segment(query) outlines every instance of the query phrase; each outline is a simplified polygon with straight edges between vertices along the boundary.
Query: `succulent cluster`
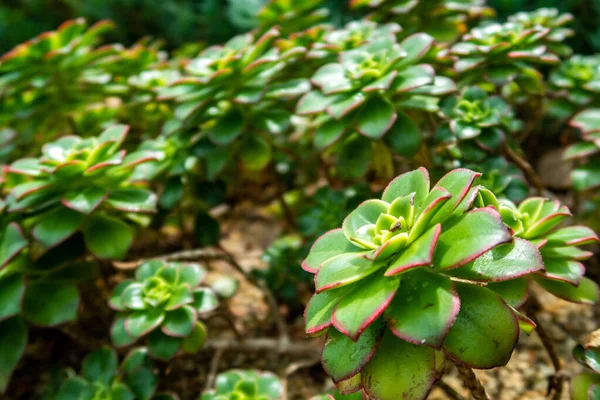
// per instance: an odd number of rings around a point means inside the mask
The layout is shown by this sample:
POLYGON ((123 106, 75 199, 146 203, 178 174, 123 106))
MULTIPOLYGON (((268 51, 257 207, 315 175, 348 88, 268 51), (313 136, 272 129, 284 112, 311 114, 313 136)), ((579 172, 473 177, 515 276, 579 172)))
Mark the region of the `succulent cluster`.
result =
POLYGON ((464 32, 465 25, 478 18, 493 16, 494 12, 491 8, 487 7, 485 0, 436 0, 432 1, 420 0, 351 0, 350 6, 357 9, 368 8, 373 10, 369 17, 379 21, 393 21, 398 23, 410 32, 417 32, 423 30, 426 26, 433 36, 442 41, 451 41, 464 32))
POLYGON ((117 353, 109 348, 103 347, 87 355, 82 364, 80 375, 75 375, 72 371, 62 383, 56 394, 50 394, 47 398, 56 400, 69 399, 91 400, 104 399, 155 400, 177 400, 177 396, 167 393, 155 393, 158 382, 158 378, 155 373, 146 348, 136 348, 130 351, 119 366, 117 353))
POLYGON ((578 55, 574 55, 555 68, 551 73, 549 78, 551 86, 557 94, 558 98, 549 103, 553 106, 551 110, 556 117, 569 117, 575 112, 583 108, 597 106, 600 99, 600 56, 596 55, 588 56, 578 55))
POLYGON ((200 286, 206 275, 206 271, 197 264, 186 264, 166 263, 157 260, 144 263, 136 270, 135 279, 125 280, 115 287, 109 305, 118 312, 111 330, 112 342, 117 346, 128 346, 143 337, 148 336, 148 349, 153 356, 163 359, 169 359, 181 350, 187 353, 194 353, 202 347, 206 339, 206 326, 197 318, 201 315, 215 310, 218 305, 217 296, 211 288, 200 286))
POLYGON ((282 34, 286 35, 298 32, 307 29, 325 22, 329 14, 328 8, 324 8, 324 0, 309 0, 297 3, 292 0, 269 0, 257 14, 259 25, 258 30, 264 32, 274 26, 279 26, 282 30, 282 34))
POLYGON ((231 370, 217 375, 215 385, 215 389, 207 391, 200 396, 198 400, 232 400, 236 399, 253 400, 276 400, 281 398, 284 389, 282 383, 277 376, 272 373, 252 370, 231 370))
POLYGON ((540 64, 558 64, 559 58, 545 44, 545 38, 552 34, 552 29, 536 24, 530 25, 521 23, 519 18, 503 23, 494 23, 471 29, 461 40, 449 49, 449 54, 456 59, 454 67, 460 78, 459 85, 481 84, 485 82, 492 87, 502 87, 505 95, 524 92, 524 93, 538 95, 544 93, 544 76, 533 67, 540 64))
POLYGON ((600 151, 600 109, 593 108, 580 112, 571 119, 570 124, 581 132, 582 140, 577 142, 565 150, 564 157, 567 160, 581 160, 580 164, 572 172, 571 176, 574 189, 578 191, 587 191, 596 189, 600 184, 600 161, 598 154, 600 151))
POLYGON ((425 398, 443 368, 444 354, 462 363, 478 368, 490 368, 503 365, 508 361, 519 336, 519 320, 526 331, 534 324, 510 306, 494 291, 474 282, 510 281, 546 270, 535 244, 526 239, 513 238, 510 227, 502 222, 501 214, 493 206, 474 208, 475 201, 485 195, 474 182, 480 174, 464 169, 452 171, 430 189, 428 172, 422 168, 397 177, 385 190, 381 200, 367 200, 347 216, 341 228, 326 233, 314 245, 303 264, 305 270, 315 274, 316 293, 307 306, 305 313, 307 335, 328 334, 322 357, 323 367, 343 392, 365 391, 368 395, 381 399, 393 399, 399 391, 411 393, 411 398, 425 398), (454 280, 465 275, 469 280, 454 280))
POLYGON ((583 365, 592 370, 592 372, 586 372, 575 376, 571 381, 571 389, 570 394, 572 400, 593 400, 600 397, 600 331, 597 330, 590 335, 585 344, 581 344, 575 347, 573 351, 574 358, 583 365))
POLYGON ((156 196, 144 186, 136 186, 129 179, 137 165, 154 160, 152 155, 144 151, 127 154, 121 147, 129 127, 118 125, 107 129, 98 136, 85 139, 74 136, 66 136, 45 145, 39 158, 26 158, 18 160, 5 168, 3 176, 3 188, 6 195, 6 212, 22 215, 23 223, 35 240, 47 248, 51 248, 66 240, 78 231, 82 232, 88 249, 99 258, 119 259, 125 255, 133 240, 134 230, 124 219, 143 225, 148 222, 147 214, 155 210, 156 196))

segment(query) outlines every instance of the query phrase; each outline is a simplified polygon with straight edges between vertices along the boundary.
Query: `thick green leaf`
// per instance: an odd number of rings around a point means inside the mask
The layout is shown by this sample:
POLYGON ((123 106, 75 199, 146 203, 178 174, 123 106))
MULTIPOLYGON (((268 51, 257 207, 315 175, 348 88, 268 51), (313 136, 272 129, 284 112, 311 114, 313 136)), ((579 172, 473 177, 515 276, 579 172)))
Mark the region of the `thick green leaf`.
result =
POLYGON ((385 136, 384 139, 388 146, 397 154, 406 158, 413 158, 417 153, 421 147, 422 139, 420 129, 413 119, 404 112, 398 111, 396 120, 385 136))
POLYGON ((462 278, 476 281, 489 282, 510 280, 536 272, 544 270, 544 263, 537 247, 530 242, 526 240, 518 238, 514 238, 512 243, 503 244, 499 245, 488 251, 470 263, 452 271, 452 275, 462 278))
POLYGON ((451 226, 444 228, 439 238, 434 257, 434 267, 441 269, 455 269, 470 262, 500 244, 510 242, 512 238, 508 228, 503 222, 497 211, 491 206, 470 211, 457 219, 451 226))
POLYGON ((402 251, 400 255, 389 267, 385 273, 386 276, 392 276, 406 271, 413 268, 425 266, 430 266, 432 263, 436 245, 441 231, 441 225, 438 224, 432 227, 402 251))
POLYGON ((335 96, 335 101, 327 107, 327 113, 331 116, 336 119, 340 119, 347 115, 358 107, 363 104, 366 98, 362 92, 357 92, 355 93, 344 93, 343 95, 335 96))
POLYGON ((125 321, 125 329, 130 336, 137 338, 143 336, 157 328, 165 320, 165 313, 159 309, 148 309, 137 311, 128 316, 125 321))
POLYGON ((368 362, 374 354, 385 327, 381 322, 371 324, 363 333, 356 342, 334 329, 330 329, 322 353, 322 364, 325 371, 335 382, 346 380, 357 374, 368 362))
POLYGON ((58 282, 38 281, 34 281, 28 283, 24 298, 23 307, 23 313, 26 319, 34 324, 44 326, 55 326, 75 319, 78 311, 80 299, 76 284, 63 284, 58 282))
POLYGON ((27 246, 27 241, 24 237, 20 227, 15 222, 8 224, 0 238, 0 269, 13 260, 16 255, 27 246))
POLYGON ((148 348, 150 353, 155 357, 160 359, 167 360, 174 356, 180 348, 181 338, 172 337, 165 334, 159 330, 156 330, 151 332, 148 336, 148 348))
POLYGON ((423 58, 432 46, 434 42, 434 38, 425 33, 416 33, 404 39, 400 44, 407 54, 398 64, 398 66, 403 66, 413 64, 423 58))
POLYGON ((368 100, 368 101, 358 114, 357 118, 358 130, 367 137, 374 140, 379 140, 385 135, 394 123, 397 116, 394 107, 380 96, 376 96, 368 100))
POLYGON ((76 191, 67 194, 60 200, 64 205, 77 212, 85 214, 89 214, 99 206, 105 198, 107 194, 106 189, 98 187, 89 187, 80 192, 76 191))
POLYGON ((497 294, 486 288, 471 284, 457 282, 455 283, 461 302, 461 307, 457 318, 446 337, 443 347, 447 354, 461 362, 474 368, 487 369, 506 365, 510 358, 519 336, 519 326, 517 318, 510 308, 502 300, 497 294))
POLYGON ((455 320, 460 308, 460 299, 451 280, 442 275, 430 272, 425 269, 419 269, 403 274, 400 287, 394 299, 385 312, 385 317, 389 322, 390 328, 395 335, 402 339, 415 344, 441 348, 444 339, 455 320))
POLYGON ((541 276, 548 279, 562 281, 578 286, 585 272, 585 267, 580 262, 562 259, 545 259, 545 265, 546 269, 545 273, 540 273, 541 276))
POLYGON ((198 264, 187 264, 182 266, 180 270, 179 278, 181 283, 186 283, 192 288, 196 287, 203 281, 207 274, 206 270, 198 264))
POLYGON ((191 289, 189 285, 185 284, 181 284, 175 288, 171 294, 170 298, 164 306, 165 310, 174 310, 180 308, 186 304, 190 304, 194 302, 194 296, 191 289))
MULTIPOLYGON (((146 304, 144 300, 144 287, 142 283, 136 282, 130 282, 127 287, 123 288, 122 293, 120 297, 116 302, 117 304, 125 308, 132 310, 141 310, 146 308, 146 304)), ((114 291, 121 290, 121 287, 117 287, 114 291)))
POLYGON ((428 347, 415 345, 401 340, 394 336, 391 332, 387 331, 371 361, 364 367, 361 373, 361 379, 365 390, 371 398, 382 400, 397 400, 401 398, 408 400, 422 400, 426 398, 437 378, 436 363, 436 351, 428 347))
POLYGON ((21 317, 17 316, 0 322, 0 393, 4 392, 8 386, 12 374, 23 354, 27 343, 27 328, 25 323, 21 317))
POLYGON ((380 215, 387 212, 389 204, 384 201, 372 199, 362 203, 345 218, 342 225, 342 230, 347 239, 358 245, 371 244, 371 246, 376 246, 370 243, 371 237, 364 229, 370 225, 375 225, 380 215))
POLYGON ((296 111, 299 115, 306 115, 318 113, 323 111, 337 98, 334 96, 327 96, 323 95, 320 91, 314 90, 316 91, 309 92, 299 99, 297 106, 296 111))
POLYGON ((431 222, 432 224, 437 223, 442 223, 451 216, 453 211, 463 200, 467 195, 476 178, 482 174, 463 168, 459 168, 448 173, 438 181, 435 187, 440 187, 446 189, 452 196, 451 200, 444 204, 444 205, 436 214, 431 222))
POLYGON ((215 293, 211 288, 203 288, 194 289, 193 294, 194 300, 192 305, 195 310, 200 313, 205 313, 213 311, 218 307, 219 303, 218 299, 215 293))
POLYGON ((307 258, 302 262, 302 267, 306 272, 315 273, 320 268, 321 264, 333 257, 341 254, 361 251, 361 249, 353 245, 346 237, 343 232, 343 230, 338 228, 327 232, 317 239, 311 248, 307 258))
POLYGON ((267 166, 271 159, 272 151, 269 143, 259 136, 255 135, 250 135, 244 141, 240 151, 241 161, 245 168, 251 171, 257 171, 261 170, 267 166))
POLYGON ((398 198, 414 193, 415 193, 414 202, 416 205, 420 205, 429 192, 430 181, 428 172, 425 168, 421 167, 415 170, 405 173, 395 178, 386 188, 383 193, 382 198, 383 202, 391 203, 398 198))
POLYGON ((56 398, 67 400, 77 400, 87 393, 86 392, 91 390, 89 382, 82 378, 77 376, 73 376, 65 380, 61 385, 58 393, 56 396, 56 398))
POLYGON ((374 262, 362 257, 368 253, 349 253, 336 256, 324 262, 315 276, 315 285, 318 292, 347 285, 357 281, 371 274, 381 268, 383 264, 379 262, 374 262))
POLYGON ((135 342, 136 338, 130 335, 125 328, 125 316, 117 316, 113 322, 110 330, 111 340, 114 346, 118 347, 122 347, 127 346, 135 342))
POLYGON ((51 247, 65 240, 75 233, 83 221, 83 214, 65 207, 59 207, 41 216, 41 220, 33 227, 32 234, 35 239, 47 247, 51 247))
POLYGON ((208 132, 208 136, 211 140, 211 141, 220 146, 224 146, 229 144, 235 140, 242 132, 244 127, 244 117, 237 109, 233 109, 228 113, 220 118, 212 128, 208 132))
POLYGON ((556 296, 563 299, 571 302, 589 304, 595 305, 600 300, 599 289, 597 284, 593 281, 585 277, 584 276, 578 286, 575 286, 570 283, 554 280, 545 279, 541 277, 535 277, 536 282, 546 290, 556 296))
POLYGON ((593 243, 598 241, 598 238, 594 231, 587 227, 583 226, 570 226, 553 231, 544 237, 548 240, 547 244, 550 245, 564 246, 583 245, 593 243))
POLYGON ((592 161, 585 164, 574 169, 571 174, 571 178, 574 189, 578 191, 582 191, 592 189, 598 187, 600 184, 600 161, 592 161))
POLYGON ((372 142, 368 139, 361 135, 356 134, 355 136, 350 138, 342 143, 337 156, 336 165, 340 176, 347 179, 356 179, 362 177, 367 171, 370 165, 373 151, 372 146, 372 142))
POLYGON ((190 335, 197 321, 197 315, 195 309, 189 306, 185 306, 166 313, 165 319, 161 325, 161 330, 167 335, 177 337, 184 337, 190 335))
POLYGON ((487 288, 492 290, 498 294, 507 304, 514 308, 521 307, 527 299, 528 293, 528 278, 526 277, 505 281, 488 283, 487 288))
POLYGON ((360 285, 343 297, 334 310, 332 316, 332 324, 339 331, 350 338, 356 341, 366 328, 376 320, 385 310, 392 300, 401 280, 397 277, 387 277, 377 274, 362 281, 360 285))
POLYGON ((125 212, 138 212, 145 213, 153 212, 156 207, 157 199, 156 195, 149 190, 138 188, 123 188, 111 192, 106 202, 118 210, 125 212))
POLYGON ((329 290, 314 294, 309 301, 306 307, 304 315, 305 329, 307 335, 312 336, 318 334, 331 326, 331 318, 334 309, 341 299, 353 286, 329 290))
POLYGON ((330 119, 318 127, 315 132, 313 140, 316 148, 321 150, 330 146, 338 140, 343 134, 345 132, 349 122, 343 119, 341 120, 330 119))
POLYGON ((429 193, 423 202, 420 208, 414 223, 409 233, 408 242, 410 244, 418 238, 432 226, 437 225, 431 223, 434 217, 443 207, 443 206, 449 202, 452 196, 447 190, 439 187, 434 187, 429 193))
POLYGON ((89 382, 101 382, 106 386, 117 371, 118 365, 118 361, 116 353, 108 347, 103 347, 91 353, 83 360, 82 367, 82 374, 89 382))
POLYGON ((0 277, 0 321, 4 320, 17 314, 21 311, 22 302, 25 291, 25 277, 21 274, 17 273, 0 277))
POLYGON ((600 374, 590 373, 586 372, 575 376, 571 381, 570 388, 570 396, 571 400, 596 400, 596 398, 590 396, 590 391, 595 385, 597 388, 600 383, 600 374))
POLYGON ((94 214, 84 226, 83 231, 86 245, 91 252, 96 256, 103 259, 122 259, 126 254, 133 241, 134 235, 134 231, 130 226, 118 219, 99 214, 94 214))
POLYGON ((181 345, 182 351, 189 354, 193 354, 200 350, 203 346, 206 341, 207 335, 206 327, 202 322, 198 321, 195 326, 191 334, 186 337, 181 341, 181 345))
POLYGON ((145 368, 140 368, 126 375, 124 380, 127 385, 135 395, 135 396, 141 400, 150 400, 153 396, 158 382, 158 378, 150 368, 144 367, 145 368))

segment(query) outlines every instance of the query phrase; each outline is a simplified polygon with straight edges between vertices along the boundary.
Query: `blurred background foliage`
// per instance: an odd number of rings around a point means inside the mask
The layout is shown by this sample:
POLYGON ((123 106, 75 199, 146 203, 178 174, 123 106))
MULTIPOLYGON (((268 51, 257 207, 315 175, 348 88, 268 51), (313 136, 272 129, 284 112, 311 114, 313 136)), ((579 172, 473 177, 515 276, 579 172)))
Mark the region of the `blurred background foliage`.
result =
MULTIPOLYGON (((151 35, 165 40, 166 49, 178 48, 187 43, 198 42, 206 44, 221 43, 235 35, 253 28, 256 24, 256 13, 266 0, 1 0, 0 5, 0 53, 7 51, 16 45, 44 31, 54 29, 65 20, 82 16, 93 22, 103 19, 110 19, 116 22, 118 28, 111 39, 127 44, 131 44, 142 36, 151 35)), ((564 12, 571 12, 576 16, 575 23, 577 34, 570 45, 578 52, 586 54, 600 51, 600 0, 488 0, 489 5, 496 9, 501 19, 520 10, 531 10, 543 7, 555 7, 564 12)), ((347 1, 337 0, 327 0, 330 13, 330 22, 339 26, 352 19, 353 15, 349 10, 347 1)))

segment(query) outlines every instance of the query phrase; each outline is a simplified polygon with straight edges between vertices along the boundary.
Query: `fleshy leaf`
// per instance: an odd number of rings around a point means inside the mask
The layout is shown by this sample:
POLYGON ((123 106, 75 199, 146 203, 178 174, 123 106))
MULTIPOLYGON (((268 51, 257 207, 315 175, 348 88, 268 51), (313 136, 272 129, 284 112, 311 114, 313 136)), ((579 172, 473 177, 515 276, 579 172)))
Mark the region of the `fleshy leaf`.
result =
POLYGON ((383 193, 382 198, 383 202, 391 203, 395 200, 400 197, 406 196, 412 193, 415 193, 414 202, 416 204, 421 204, 429 192, 430 181, 428 172, 425 168, 421 167, 419 169, 405 173, 395 178, 386 188, 383 193))
POLYGON ((432 264, 435 249, 441 230, 441 225, 439 224, 434 226, 403 250, 399 257, 392 263, 385 273, 386 276, 392 276, 403 272, 413 268, 424 266, 428 266, 432 264))
POLYGON ((333 325, 338 330, 355 341, 359 338, 363 331, 383 313, 393 298, 400 283, 400 279, 396 277, 387 277, 377 274, 363 281, 359 286, 345 296, 338 304, 333 311, 332 320, 333 325))
POLYGON ((519 334, 519 325, 516 317, 508 305, 504 303, 500 297, 489 289, 471 284, 456 282, 456 286, 461 302, 461 307, 457 318, 445 339, 443 347, 448 355, 474 368, 485 369, 506 365, 518 340, 519 334))
POLYGON ((330 329, 322 353, 322 364, 325 371, 336 383, 350 378, 358 373, 366 364, 374 354, 382 334, 384 326, 380 323, 373 323, 367 328, 356 342, 334 329, 330 329))
POLYGON ((441 348, 444 339, 455 320, 460 308, 460 299, 451 280, 442 275, 430 272, 424 269, 419 269, 402 275, 401 285, 394 299, 385 312, 385 317, 389 322, 390 328, 395 335, 402 339, 415 344, 441 348))
POLYGON ((353 241, 358 244, 363 244, 363 238, 368 240, 368 236, 364 230, 370 225, 374 225, 381 214, 386 213, 389 206, 389 204, 384 201, 372 199, 362 203, 345 218, 342 225, 342 229, 344 234, 349 241, 353 241))
POLYGON ((23 314, 27 320, 37 325, 46 326, 54 326, 66 322, 74 320, 76 317, 80 299, 76 284, 63 284, 56 282, 38 281, 28 283, 23 304, 23 314))
POLYGON ((341 229, 334 229, 334 230, 327 232, 317 239, 311 248, 309 254, 302 264, 303 269, 308 272, 315 273, 320 268, 321 264, 335 256, 346 253, 361 251, 362 250, 349 242, 341 229))
POLYGON ((4 392, 8 386, 12 374, 22 356, 25 351, 28 333, 26 324, 21 317, 15 316, 0 323, 0 393, 4 392))
POLYGON ((491 206, 470 211, 459 218, 450 227, 444 228, 439 238, 434 257, 434 267, 441 269, 450 269, 457 268, 470 262, 501 243, 509 242, 512 238, 508 228, 503 222, 497 211, 491 206))
POLYGON ((399 339, 387 331, 371 361, 364 367, 361 373, 361 379, 365 390, 371 398, 382 400, 398 400, 401 393, 405 399, 416 400, 421 400, 426 398, 437 378, 435 350, 424 346, 418 346, 399 339))
POLYGON ((397 115, 392 105, 381 97, 377 96, 369 100, 361 110, 357 117, 358 130, 367 137, 374 140, 380 140, 395 122, 397 115))
POLYGON ((592 305, 598 303, 600 298, 598 285, 593 281, 585 277, 584 276, 578 286, 575 286, 569 283, 561 281, 545 279, 541 277, 535 277, 536 282, 546 290, 559 298, 572 302, 592 305))
POLYGON ((379 262, 374 262, 362 257, 368 253, 348 253, 333 257, 323 263, 315 276, 315 285, 317 293, 326 290, 347 285, 357 281, 371 274, 381 268, 383 264, 379 262))

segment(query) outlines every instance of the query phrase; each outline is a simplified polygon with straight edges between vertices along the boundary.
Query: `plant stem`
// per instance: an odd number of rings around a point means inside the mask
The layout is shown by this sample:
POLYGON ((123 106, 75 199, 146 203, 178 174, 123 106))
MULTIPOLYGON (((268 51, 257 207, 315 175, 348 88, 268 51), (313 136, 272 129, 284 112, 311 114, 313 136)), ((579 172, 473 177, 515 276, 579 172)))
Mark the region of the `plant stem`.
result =
POLYGON ((437 384, 438 387, 445 392, 446 395, 453 400, 465 400, 465 398, 461 395, 452 387, 442 380, 439 380, 437 384))
POLYGON ((465 387, 469 389, 470 392, 475 400, 491 400, 485 389, 471 368, 457 362, 455 362, 459 375, 462 380, 465 387))
POLYGON ((554 391, 554 393, 551 400, 558 400, 562 397, 564 375, 563 377, 562 370, 561 361, 557 354, 552 341, 550 337, 537 316, 537 314, 542 308, 540 303, 533 293, 532 293, 526 305, 527 315, 536 325, 535 330, 543 345, 550 359, 555 371, 554 375, 551 379, 548 389, 548 395, 554 391))
POLYGON ((533 185, 536 190, 538 195, 547 195, 547 191, 544 186, 541 180, 529 162, 522 157, 507 144, 509 143, 504 143, 504 152, 508 159, 515 163, 519 169, 523 172, 529 182, 533 185))

